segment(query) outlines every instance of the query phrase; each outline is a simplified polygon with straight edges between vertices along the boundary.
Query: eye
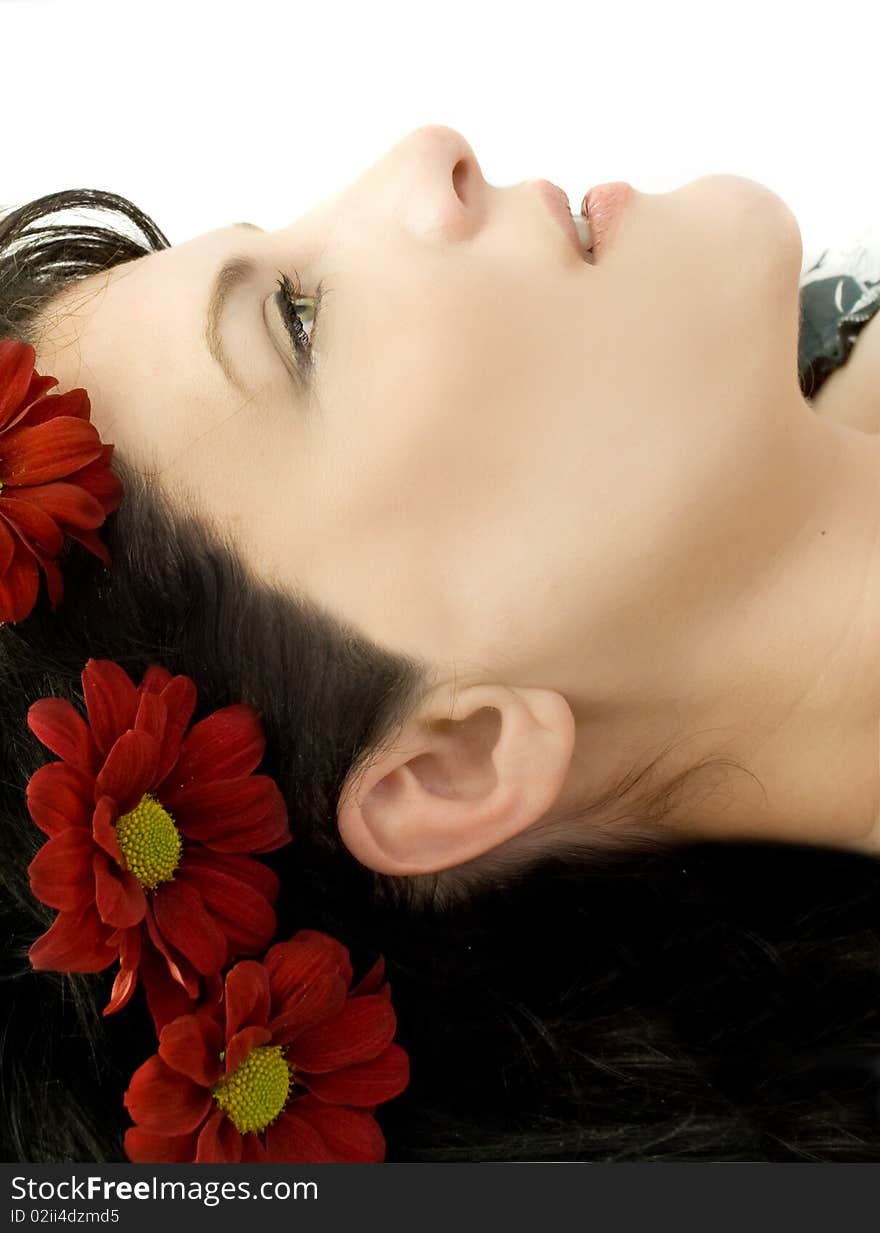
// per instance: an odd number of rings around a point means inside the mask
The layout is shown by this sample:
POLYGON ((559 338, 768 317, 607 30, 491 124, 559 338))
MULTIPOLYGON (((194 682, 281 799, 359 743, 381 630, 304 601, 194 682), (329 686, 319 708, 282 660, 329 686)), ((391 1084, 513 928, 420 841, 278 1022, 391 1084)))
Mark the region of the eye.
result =
POLYGON ((280 278, 276 280, 279 290, 275 297, 283 322, 298 355, 307 361, 311 358, 312 336, 306 333, 305 325, 309 324, 314 329, 322 294, 323 284, 319 284, 315 297, 303 296, 299 275, 293 281, 285 274, 279 271, 280 278))

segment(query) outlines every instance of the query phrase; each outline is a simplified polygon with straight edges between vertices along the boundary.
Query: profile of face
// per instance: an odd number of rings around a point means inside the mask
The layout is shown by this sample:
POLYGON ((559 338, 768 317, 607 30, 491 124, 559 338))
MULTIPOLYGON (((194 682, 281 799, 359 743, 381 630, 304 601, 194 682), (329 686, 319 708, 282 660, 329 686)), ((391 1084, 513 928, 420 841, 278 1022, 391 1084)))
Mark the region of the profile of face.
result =
POLYGON ((501 187, 488 183, 467 140, 453 129, 433 124, 411 132, 351 184, 277 231, 231 224, 67 288, 38 348, 38 366, 58 376, 61 388, 85 385, 101 436, 231 535, 259 576, 309 596, 381 645, 431 661, 443 686, 432 698, 434 727, 408 730, 404 750, 379 761, 338 815, 344 839, 372 867, 400 873, 449 866, 478 855, 584 788, 571 765, 581 726, 663 694, 664 680, 682 668, 681 635, 707 607, 728 604, 781 514, 777 479, 792 448, 792 422, 807 414, 796 382, 801 235, 793 214, 771 190, 737 175, 709 175, 662 194, 633 191, 595 264, 583 261, 532 180, 501 187), (226 354, 222 364, 206 343, 206 312, 219 269, 238 262, 213 338, 226 354), (300 288, 291 337, 277 280, 285 275, 300 288), (457 744, 441 718, 471 719, 469 741, 457 744))

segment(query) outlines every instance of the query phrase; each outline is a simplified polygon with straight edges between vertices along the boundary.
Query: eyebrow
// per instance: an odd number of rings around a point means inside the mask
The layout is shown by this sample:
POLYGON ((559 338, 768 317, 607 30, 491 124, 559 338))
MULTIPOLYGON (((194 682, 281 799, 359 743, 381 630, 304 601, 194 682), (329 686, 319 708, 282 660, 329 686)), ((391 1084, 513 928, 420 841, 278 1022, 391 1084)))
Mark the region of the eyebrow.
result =
MULTIPOLYGON (((220 366, 228 380, 242 393, 249 396, 250 392, 236 372, 225 349, 220 329, 220 325, 226 303, 233 291, 255 273, 258 265, 251 259, 241 255, 234 255, 224 261, 213 280, 205 318, 205 339, 210 354, 220 366)), ((241 222, 231 225, 262 231, 255 223, 241 222)))

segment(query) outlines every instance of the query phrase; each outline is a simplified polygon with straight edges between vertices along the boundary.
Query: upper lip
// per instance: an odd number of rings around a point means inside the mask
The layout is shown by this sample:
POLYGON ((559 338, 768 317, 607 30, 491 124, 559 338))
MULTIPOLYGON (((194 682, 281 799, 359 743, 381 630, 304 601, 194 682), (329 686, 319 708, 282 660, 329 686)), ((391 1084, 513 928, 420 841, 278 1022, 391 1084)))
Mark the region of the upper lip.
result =
POLYGON ((556 185, 544 179, 539 179, 532 182, 540 193, 551 213, 567 235, 581 261, 585 260, 584 253, 578 233, 573 220, 569 200, 566 193, 556 185))

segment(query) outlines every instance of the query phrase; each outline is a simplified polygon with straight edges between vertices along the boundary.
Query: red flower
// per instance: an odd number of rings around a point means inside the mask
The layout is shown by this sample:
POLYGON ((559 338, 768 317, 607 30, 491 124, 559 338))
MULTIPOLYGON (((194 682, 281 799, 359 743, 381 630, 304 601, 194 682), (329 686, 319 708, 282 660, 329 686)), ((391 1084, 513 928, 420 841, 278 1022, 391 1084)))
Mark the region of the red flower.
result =
POLYGON ((196 703, 196 686, 190 678, 152 664, 137 688, 119 664, 90 658, 81 674, 88 724, 67 700, 47 697, 28 708, 28 727, 61 759, 38 768, 27 785, 27 805, 33 821, 50 837, 28 867, 33 894, 59 913, 49 930, 29 948, 33 968, 95 973, 119 958, 121 964, 105 1014, 119 1010, 131 997, 140 971, 157 1031, 170 1019, 189 1010, 199 994, 199 977, 215 978, 232 956, 259 954, 274 937, 278 879, 268 867, 245 854, 273 851, 290 841, 286 807, 277 786, 268 776, 251 774, 266 748, 258 712, 244 704, 221 708, 185 732, 196 703))
POLYGON ((110 467, 114 445, 104 445, 90 420, 90 402, 85 389, 75 388, 63 394, 45 394, 59 379, 34 371, 35 350, 31 345, 7 339, 0 341, 0 622, 19 622, 29 615, 35 604, 39 587, 39 566, 45 574, 53 612, 63 597, 62 575, 56 561, 63 547, 65 534, 79 541, 109 568, 111 556, 95 531, 122 502, 122 484, 110 467))
POLYGON ((299 930, 289 942, 273 945, 262 962, 240 961, 227 973, 223 997, 167 1024, 160 1033, 158 1051, 135 1071, 123 1100, 136 1125, 125 1133, 125 1151, 134 1163, 191 1162, 379 1162, 385 1159, 385 1138, 373 1115, 375 1106, 401 1093, 410 1081, 407 1053, 392 1040, 397 1026, 382 956, 353 990, 349 951, 333 938, 314 930, 299 930))

